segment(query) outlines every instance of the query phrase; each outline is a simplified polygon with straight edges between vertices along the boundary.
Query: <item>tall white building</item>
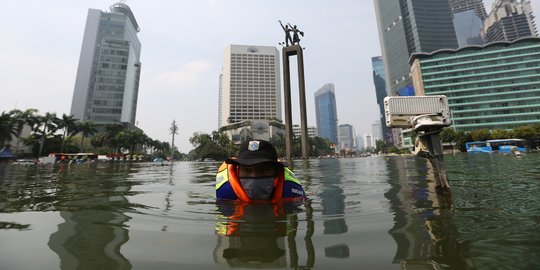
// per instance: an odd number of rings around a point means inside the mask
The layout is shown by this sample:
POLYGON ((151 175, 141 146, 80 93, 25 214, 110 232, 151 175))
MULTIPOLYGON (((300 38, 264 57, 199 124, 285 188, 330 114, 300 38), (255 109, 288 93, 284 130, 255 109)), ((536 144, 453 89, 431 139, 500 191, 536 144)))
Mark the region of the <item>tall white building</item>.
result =
POLYGON ((365 148, 368 149, 372 149, 374 146, 371 134, 366 134, 365 137, 365 148))
POLYGON ((134 125, 136 114, 139 85, 139 80, 141 67, 140 58, 141 45, 137 36, 140 29, 130 7, 122 3, 116 3, 110 7, 110 13, 95 9, 89 9, 85 29, 70 113, 81 121, 92 120, 98 124, 115 123, 126 123, 134 125))
POLYGON ((219 104, 218 122, 219 128, 232 124, 252 120, 282 120, 279 52, 276 47, 268 46, 236 45, 230 45, 225 48, 223 69, 220 75, 219 104))

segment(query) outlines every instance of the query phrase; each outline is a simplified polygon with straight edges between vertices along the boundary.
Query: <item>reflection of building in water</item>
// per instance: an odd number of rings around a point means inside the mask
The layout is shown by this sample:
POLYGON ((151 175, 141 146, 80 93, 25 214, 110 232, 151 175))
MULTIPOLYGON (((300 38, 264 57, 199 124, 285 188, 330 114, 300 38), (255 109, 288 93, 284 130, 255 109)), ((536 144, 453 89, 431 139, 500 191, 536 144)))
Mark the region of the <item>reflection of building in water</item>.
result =
POLYGON ((63 197, 61 205, 56 206, 60 211, 60 216, 66 221, 58 226, 58 231, 52 234, 49 239, 48 246, 60 257, 60 269, 131 269, 131 264, 120 252, 121 246, 129 240, 128 231, 123 225, 128 221, 129 217, 118 211, 117 208, 125 208, 128 201, 122 194, 130 190, 130 186, 122 186, 106 177, 86 175, 86 180, 77 179, 77 183, 67 180, 56 193, 63 197), (107 184, 103 186, 103 190, 94 190, 99 186, 92 181, 101 181, 106 178, 107 184), (121 195, 109 195, 97 196, 94 194, 110 194, 112 193, 121 195))
MULTIPOLYGON (((345 218, 345 196, 342 188, 340 166, 340 160, 334 158, 331 162, 319 163, 321 175, 320 180, 322 192, 320 193, 321 199, 322 215, 325 217, 323 222, 324 228, 324 234, 342 234, 348 232, 348 227, 345 218)), ((349 256, 349 247, 345 244, 339 244, 325 248, 325 257, 346 258, 349 256)))
POLYGON ((385 197, 389 200, 391 209, 394 214, 394 226, 389 232, 397 244, 397 250, 393 262, 398 263, 403 260, 407 259, 416 258, 421 254, 432 254, 433 250, 427 234, 423 226, 423 217, 417 212, 417 208, 422 205, 415 205, 429 202, 429 184, 434 191, 434 181, 428 182, 426 169, 428 165, 426 160, 414 157, 414 158, 391 157, 387 159, 387 167, 391 188, 385 193, 385 197), (419 175, 412 174, 418 181, 411 182, 411 169, 415 169, 420 172, 419 175))
MULTIPOLYGON (((345 197, 344 192, 341 186, 341 182, 340 163, 338 159, 333 159, 333 162, 326 168, 321 168, 321 186, 322 184, 321 200, 322 212, 323 216, 332 216, 332 219, 325 219, 323 223, 324 227, 324 234, 339 234, 346 233, 348 229, 344 216, 345 212, 345 197)), ((321 166, 328 166, 326 164, 321 164, 321 166)))

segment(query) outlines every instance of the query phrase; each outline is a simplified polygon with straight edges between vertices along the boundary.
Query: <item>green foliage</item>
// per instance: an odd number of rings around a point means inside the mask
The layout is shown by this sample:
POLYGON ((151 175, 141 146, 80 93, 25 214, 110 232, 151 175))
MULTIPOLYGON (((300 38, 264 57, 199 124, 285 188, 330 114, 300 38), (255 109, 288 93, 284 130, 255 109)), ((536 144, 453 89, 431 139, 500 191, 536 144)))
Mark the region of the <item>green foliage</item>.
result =
POLYGON ((17 132, 16 128, 14 124, 13 114, 10 112, 3 112, 0 116, 0 147, 3 147, 7 141, 10 141, 12 136, 16 136, 17 132))
POLYGON ((483 141, 488 140, 491 138, 491 134, 489 130, 487 129, 480 129, 478 130, 474 130, 470 132, 469 133, 473 141, 483 141))
POLYGON ((496 129, 491 131, 491 138, 494 139, 503 139, 514 138, 515 136, 515 134, 513 130, 500 129, 496 129))
POLYGON ((454 142, 456 139, 458 134, 457 133, 453 128, 447 127, 443 129, 439 135, 442 142, 454 142))
POLYGON ((228 139, 225 139, 226 135, 222 134, 218 132, 214 131, 213 133, 214 137, 207 134, 195 132, 189 140, 191 144, 196 148, 192 150, 188 154, 189 159, 194 160, 201 160, 207 158, 212 158, 216 160, 224 160, 229 156, 229 152, 228 147, 232 146, 228 139))
POLYGON ((329 155, 333 155, 334 153, 333 149, 329 147, 331 143, 326 139, 319 137, 316 137, 312 138, 308 138, 308 144, 310 147, 310 157, 317 157, 329 155))

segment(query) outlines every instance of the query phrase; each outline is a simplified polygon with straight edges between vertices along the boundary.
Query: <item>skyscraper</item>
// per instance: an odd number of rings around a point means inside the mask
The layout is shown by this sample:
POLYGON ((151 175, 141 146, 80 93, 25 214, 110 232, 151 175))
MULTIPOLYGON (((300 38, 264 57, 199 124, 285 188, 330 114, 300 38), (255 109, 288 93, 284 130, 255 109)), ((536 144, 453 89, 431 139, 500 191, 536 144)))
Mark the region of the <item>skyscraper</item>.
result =
POLYGON ((282 120, 281 110, 281 100, 279 51, 274 47, 268 46, 234 45, 230 45, 226 47, 224 55, 224 64, 220 80, 219 107, 219 128, 232 124, 248 120, 282 120))
POLYGON ((382 140, 382 135, 381 122, 377 121, 375 121, 372 125, 372 129, 373 141, 375 142, 378 140, 382 140))
POLYGON ((316 125, 318 134, 319 137, 327 139, 334 144, 338 145, 338 124, 336 102, 335 95, 334 84, 330 83, 327 83, 317 91, 314 93, 315 99, 316 125))
POLYGON ((356 135, 355 142, 355 147, 357 151, 361 151, 364 150, 364 140, 363 136, 359 135, 357 137, 356 135))
POLYGON ((482 0, 449 0, 450 9, 452 14, 454 27, 459 47, 462 47, 472 45, 483 45, 483 39, 481 35, 481 30, 483 27, 483 23, 487 16, 482 0))
POLYGON ((71 109, 71 114, 82 121, 92 120, 98 124, 116 123, 135 124, 141 65, 140 60, 141 45, 137 37, 139 27, 130 7, 122 3, 116 3, 110 7, 110 12, 105 12, 95 9, 89 9, 83 40, 71 109))
POLYGON ((385 142, 389 144, 393 144, 393 137, 392 132, 386 125, 384 109, 384 99, 387 95, 385 78, 384 65, 383 60, 381 56, 372 57, 373 78, 376 94, 376 98, 379 108, 379 120, 383 137, 381 137, 385 142))
POLYGON ((351 124, 343 124, 339 126, 339 139, 340 149, 351 150, 354 148, 354 130, 351 124))
POLYGON ((418 52, 430 52, 445 48, 457 48, 458 46, 448 0, 397 0, 393 1, 381 0, 374 0, 382 54, 386 74, 386 86, 389 91, 388 95, 414 94, 408 61, 411 54, 418 52))
POLYGON ((538 36, 530 1, 520 0, 496 0, 490 13, 484 23, 482 34, 486 43, 489 43, 497 41, 513 41, 517 39, 525 37, 538 36))

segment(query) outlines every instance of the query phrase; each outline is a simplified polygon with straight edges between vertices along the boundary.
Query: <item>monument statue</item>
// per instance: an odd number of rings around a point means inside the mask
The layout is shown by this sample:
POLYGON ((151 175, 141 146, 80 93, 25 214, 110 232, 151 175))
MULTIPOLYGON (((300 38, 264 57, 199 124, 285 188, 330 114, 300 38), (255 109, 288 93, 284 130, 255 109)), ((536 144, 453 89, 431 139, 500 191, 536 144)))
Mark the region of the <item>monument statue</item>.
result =
POLYGON ((289 46, 289 42, 292 46, 293 42, 293 40, 292 40, 290 32, 293 30, 290 27, 289 29, 289 25, 285 25, 285 27, 280 20, 278 20, 285 33, 285 42, 286 46, 289 46))
POLYGON ((299 45, 300 40, 300 36, 304 37, 304 32, 299 30, 296 25, 292 26, 291 26, 290 22, 285 25, 279 20, 278 20, 281 26, 285 33, 285 42, 279 44, 285 44, 285 46, 294 45, 299 45), (291 32, 293 33, 292 38, 291 37, 291 32))
POLYGON ((304 32, 299 30, 296 25, 292 26, 289 23, 288 26, 292 28, 293 36, 293 44, 295 44, 299 45, 300 40, 299 33, 302 37, 304 36, 304 32))

